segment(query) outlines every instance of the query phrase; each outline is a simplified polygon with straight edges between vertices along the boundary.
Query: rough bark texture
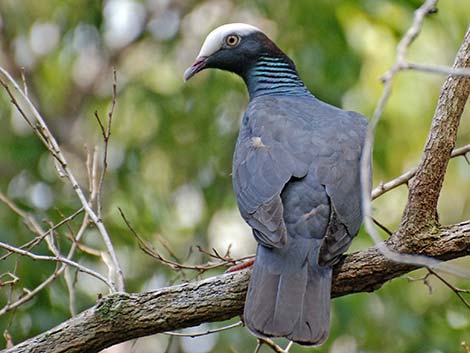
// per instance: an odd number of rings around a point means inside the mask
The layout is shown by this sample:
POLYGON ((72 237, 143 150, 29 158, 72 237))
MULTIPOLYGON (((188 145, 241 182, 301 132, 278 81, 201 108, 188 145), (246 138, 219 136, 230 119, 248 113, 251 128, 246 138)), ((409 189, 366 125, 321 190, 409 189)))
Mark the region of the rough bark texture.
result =
MULTIPOLYGON (((400 237, 403 233, 418 232, 427 227, 432 226, 438 223, 437 212, 437 204, 448 162, 455 144, 460 119, 470 92, 470 77, 450 75, 443 85, 419 166, 416 174, 409 184, 410 189, 408 201, 402 221, 396 236, 400 237)), ((468 29, 457 55, 453 67, 458 68, 470 68, 470 29, 468 29)))
MULTIPOLYGON (((56 327, 42 334, 3 352, 5 353, 37 353, 41 352, 60 353, 97 352, 114 344, 139 337, 197 325, 204 322, 222 321, 242 314, 246 292, 251 271, 245 270, 209 278, 198 282, 174 286, 155 291, 137 294, 118 293, 102 298, 96 305, 56 327)), ((373 247, 347 256, 336 266, 332 290, 332 297, 338 297, 353 293, 374 291, 390 280, 414 269, 415 267, 392 262, 383 256, 377 248, 373 247)), ((470 253, 470 221, 442 228, 422 236, 418 242, 407 249, 407 252, 421 254, 444 260, 456 258, 470 253)))
MULTIPOLYGON (((332 289, 332 297, 336 297, 358 292, 371 292, 379 288, 386 282, 416 268, 415 266, 397 263, 389 260, 383 255, 377 247, 373 247, 362 251, 354 253, 346 257, 344 261, 337 265, 334 269, 334 279, 332 289)), ((439 228, 435 228, 419 237, 411 237, 412 241, 407 240, 402 243, 392 243, 389 241, 384 242, 393 249, 400 248, 403 253, 424 255, 441 260, 449 260, 468 255, 470 254, 470 220, 459 224, 439 228)))

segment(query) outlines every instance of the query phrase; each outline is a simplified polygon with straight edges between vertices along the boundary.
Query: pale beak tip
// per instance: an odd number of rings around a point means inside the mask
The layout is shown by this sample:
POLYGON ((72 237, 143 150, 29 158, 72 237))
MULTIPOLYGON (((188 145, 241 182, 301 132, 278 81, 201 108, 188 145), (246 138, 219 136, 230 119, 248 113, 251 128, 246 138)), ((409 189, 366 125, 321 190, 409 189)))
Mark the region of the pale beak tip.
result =
POLYGON ((186 69, 183 76, 183 81, 186 83, 193 75, 192 70, 193 72, 192 67, 190 67, 186 69))
POLYGON ((194 64, 185 70, 183 77, 184 82, 186 82, 197 73, 205 68, 204 63, 207 57, 203 56, 199 56, 196 60, 194 64))

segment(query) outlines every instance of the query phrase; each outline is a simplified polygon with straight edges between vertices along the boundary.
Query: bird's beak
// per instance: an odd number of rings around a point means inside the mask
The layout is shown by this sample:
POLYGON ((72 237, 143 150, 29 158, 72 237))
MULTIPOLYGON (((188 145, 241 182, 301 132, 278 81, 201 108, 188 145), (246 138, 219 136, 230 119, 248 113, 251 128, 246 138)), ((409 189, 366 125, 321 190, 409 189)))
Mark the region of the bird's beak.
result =
POLYGON ((192 66, 185 70, 184 75, 183 77, 185 82, 187 81, 193 76, 197 73, 205 68, 205 64, 206 62, 207 56, 201 56, 196 59, 192 66))

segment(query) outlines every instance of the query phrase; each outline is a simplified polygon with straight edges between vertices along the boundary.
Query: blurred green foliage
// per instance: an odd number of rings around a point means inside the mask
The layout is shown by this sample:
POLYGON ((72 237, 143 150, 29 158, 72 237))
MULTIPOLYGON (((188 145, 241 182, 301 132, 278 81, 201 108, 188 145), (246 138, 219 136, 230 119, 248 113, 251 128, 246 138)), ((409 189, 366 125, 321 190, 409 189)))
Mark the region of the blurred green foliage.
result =
MULTIPOLYGON (((128 292, 158 288, 182 280, 177 274, 143 254, 116 209, 120 206, 138 232, 166 254, 156 235, 165 237, 178 258, 193 264, 208 261, 193 246, 216 247, 222 254, 231 242, 234 256, 254 253, 254 242, 238 214, 231 187, 231 160, 241 115, 248 100, 242 82, 231 73, 204 72, 184 86, 181 73, 193 60, 206 34, 217 25, 230 22, 249 22, 265 30, 296 63, 303 80, 316 96, 330 103, 371 116, 381 91, 380 77, 393 62, 396 44, 411 23, 413 12, 422 2, 417 0, 293 0, 280 2, 269 0, 244 1, 118 0, 101 1, 85 0, 1 0, 0 5, 0 64, 19 80, 23 67, 29 93, 58 139, 84 189, 88 190, 85 156, 96 145, 102 153, 102 138, 93 114, 96 109, 104 120, 111 101, 112 66, 118 70, 117 110, 113 122, 108 171, 103 192, 104 219, 123 265, 128 292)), ((326 344, 311 351, 338 353, 347 352, 464 352, 460 341, 470 341, 470 311, 440 282, 431 280, 432 294, 423 282, 399 278, 372 294, 357 294, 334 300, 331 335, 326 344)), ((70 186, 57 177, 51 157, 11 106, 4 91, 0 95, 0 190, 39 221, 56 222, 81 207, 70 186)), ((444 77, 405 71, 396 78, 391 99, 377 129, 374 162, 375 183, 393 178, 418 163, 444 77)), ((451 65, 470 18, 469 0, 440 1, 438 13, 427 18, 422 33, 409 51, 409 59, 417 63, 451 65)), ((70 317, 68 290, 62 277, 28 303, 0 318, 0 330, 8 329, 15 343, 47 330, 70 317)), ((470 218, 470 169, 462 157, 450 163, 439 205, 441 223, 453 223, 470 218)), ((241 327, 199 339, 175 339, 169 352, 252 352, 257 341, 241 327)), ((15 272, 20 279, 11 292, 15 298, 21 295, 22 288, 34 288, 53 272, 56 265, 12 256, 0 262, 0 273, 15 272)), ((393 231, 398 223, 408 194, 403 186, 374 201, 376 218, 393 231)), ((5 205, 0 203, 0 240, 19 246, 33 238, 21 219, 5 205)), ((75 310, 82 310, 94 304, 98 294, 107 292, 103 285, 85 274, 77 274, 75 310)), ((169 337, 160 335, 138 340, 135 352, 164 352, 169 337)), ((65 252, 70 246, 64 235, 77 232, 82 216, 57 231, 57 241, 65 252)), ((470 117, 467 109, 459 131, 458 146, 470 143, 470 117)), ((106 274, 100 258, 81 252, 75 259, 106 274)), ((96 231, 91 227, 83 240, 89 247, 105 250, 96 231)), ((353 250, 372 245, 367 235, 362 233, 353 244, 353 250)), ((9 286, 0 287, 0 306, 4 305, 11 293, 9 286)), ((34 252, 47 255, 47 246, 39 245, 34 252)), ((292 353, 308 350, 294 346, 292 353)), ((460 266, 469 266, 468 260, 461 259, 460 266)), ((112 352, 127 351, 126 346, 112 352)), ((197 275, 188 273, 186 280, 197 275)))

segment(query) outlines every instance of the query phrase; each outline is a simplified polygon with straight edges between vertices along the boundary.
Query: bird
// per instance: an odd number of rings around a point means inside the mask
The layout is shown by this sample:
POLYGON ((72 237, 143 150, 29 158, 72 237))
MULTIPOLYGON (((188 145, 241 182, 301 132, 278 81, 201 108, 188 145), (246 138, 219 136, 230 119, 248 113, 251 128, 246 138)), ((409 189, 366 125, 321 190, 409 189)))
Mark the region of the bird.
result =
POLYGON ((240 76, 245 82, 249 96, 249 102, 241 121, 232 163, 232 183, 240 214, 250 227, 258 245, 243 312, 244 323, 250 332, 259 337, 284 337, 301 345, 314 346, 321 345, 329 336, 332 268, 341 258, 358 232, 362 222, 361 197, 361 155, 365 140, 368 122, 360 113, 343 110, 322 101, 312 94, 301 79, 294 63, 272 40, 257 27, 242 23, 231 23, 218 27, 208 34, 195 61, 184 73, 184 82, 202 70, 211 68, 225 70, 240 76))

